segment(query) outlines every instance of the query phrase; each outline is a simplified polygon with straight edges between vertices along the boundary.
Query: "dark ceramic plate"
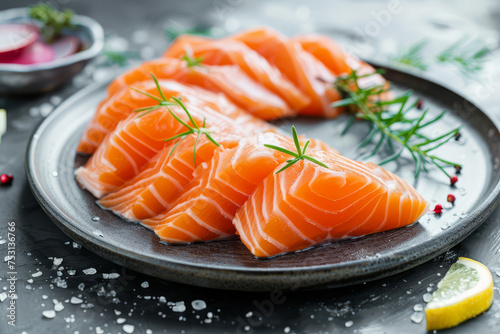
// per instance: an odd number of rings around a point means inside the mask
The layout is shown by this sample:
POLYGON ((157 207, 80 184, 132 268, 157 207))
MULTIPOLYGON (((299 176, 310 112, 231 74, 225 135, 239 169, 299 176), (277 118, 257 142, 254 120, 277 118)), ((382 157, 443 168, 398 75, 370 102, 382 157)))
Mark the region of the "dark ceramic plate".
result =
MULTIPOLYGON (((155 234, 141 226, 126 222, 97 206, 93 197, 79 188, 74 179, 73 170, 85 161, 74 154, 81 133, 93 114, 97 104, 105 95, 105 84, 99 84, 86 88, 59 106, 41 125, 34 134, 27 151, 26 170, 33 193, 45 211, 64 232, 85 247, 112 261, 141 272, 169 280, 206 287, 241 290, 291 289, 347 285, 383 277, 411 268, 428 260, 447 250, 465 238, 485 220, 499 202, 499 182, 500 134, 495 124, 479 109, 453 92, 424 79, 389 68, 386 75, 396 89, 413 89, 433 115, 446 108, 451 111, 431 132, 439 133, 463 124, 462 140, 449 142, 438 154, 463 164, 464 168, 456 187, 450 188, 448 179, 435 169, 414 181, 412 161, 405 158, 386 167, 415 185, 418 191, 434 205, 438 202, 444 204, 448 192, 457 195, 456 205, 439 217, 429 214, 416 223, 407 227, 354 239, 336 242, 301 252, 264 260, 255 259, 239 240, 235 240, 179 246, 167 246, 159 243, 155 234)), ((358 122, 347 135, 341 137, 340 132, 347 120, 346 116, 333 120, 300 118, 292 120, 300 132, 326 141, 348 156, 355 157, 353 150, 367 131, 366 124, 358 122)), ((290 121, 284 121, 279 125, 289 129, 290 121)))

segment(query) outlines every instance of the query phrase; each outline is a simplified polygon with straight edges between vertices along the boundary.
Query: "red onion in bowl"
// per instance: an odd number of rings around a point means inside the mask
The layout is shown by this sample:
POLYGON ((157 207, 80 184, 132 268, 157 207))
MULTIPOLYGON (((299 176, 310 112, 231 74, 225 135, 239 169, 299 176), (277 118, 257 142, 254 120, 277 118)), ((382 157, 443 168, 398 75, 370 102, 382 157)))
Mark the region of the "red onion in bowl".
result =
POLYGON ((37 41, 39 36, 38 29, 34 26, 23 24, 2 24, 0 27, 0 62, 7 62, 22 55, 27 50, 37 41))

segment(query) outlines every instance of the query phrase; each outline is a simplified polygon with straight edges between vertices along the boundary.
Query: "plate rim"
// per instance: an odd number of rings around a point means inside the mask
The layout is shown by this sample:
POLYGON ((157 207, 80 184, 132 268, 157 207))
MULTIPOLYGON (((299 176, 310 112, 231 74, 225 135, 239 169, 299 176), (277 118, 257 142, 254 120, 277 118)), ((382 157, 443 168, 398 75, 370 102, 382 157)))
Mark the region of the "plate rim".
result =
MULTIPOLYGON (((227 268, 195 263, 187 263, 181 260, 162 259, 124 250, 83 229, 66 216, 63 211, 58 209, 56 204, 49 200, 37 176, 34 160, 36 149, 43 131, 63 112, 75 101, 98 89, 104 88, 108 82, 104 81, 91 84, 72 95, 57 107, 33 132, 25 153, 25 170, 30 188, 41 207, 63 232, 73 239, 77 240, 96 254, 121 265, 137 270, 135 266, 130 264, 144 263, 160 267, 165 270, 188 272, 203 270, 204 279, 216 280, 229 271, 233 275, 245 275, 244 279, 248 281, 254 280, 265 284, 272 285, 272 280, 284 280, 289 283, 276 282, 277 287, 281 285, 285 289, 301 280, 303 275, 307 275, 311 281, 321 282, 323 273, 349 268, 353 269, 362 266, 368 262, 367 258, 344 262, 301 267, 281 268, 257 268, 243 267, 227 268)), ((344 286, 389 276, 412 268, 423 263, 448 250, 462 241, 483 223, 500 203, 500 177, 496 184, 480 203, 455 225, 448 229, 449 233, 455 231, 447 244, 424 254, 417 260, 400 260, 410 253, 416 248, 426 248, 430 245, 435 244, 436 240, 429 240, 392 253, 393 261, 386 261, 384 268, 353 277, 344 278, 345 283, 331 282, 324 286, 333 287, 344 286)), ((375 63, 376 68, 382 68, 397 74, 402 74, 443 90, 461 100, 468 103, 490 121, 497 133, 500 133, 499 122, 465 97, 451 89, 422 76, 395 68, 375 63)), ((215 287, 209 281, 198 286, 215 287)), ((159 276, 149 271, 141 271, 154 276, 159 276)), ((386 255, 378 259, 384 261, 386 255)), ((253 288, 249 290, 256 291, 260 289, 253 288)), ((265 288, 261 291, 273 290, 265 288)), ((245 290, 238 287, 236 290, 245 290)))

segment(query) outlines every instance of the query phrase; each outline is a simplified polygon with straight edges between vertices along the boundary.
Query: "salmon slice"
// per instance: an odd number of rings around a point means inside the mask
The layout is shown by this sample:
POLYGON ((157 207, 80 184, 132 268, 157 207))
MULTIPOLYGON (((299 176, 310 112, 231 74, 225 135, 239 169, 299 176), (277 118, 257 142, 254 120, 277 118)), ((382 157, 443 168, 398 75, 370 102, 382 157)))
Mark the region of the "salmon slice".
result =
POLYGON ((189 67, 186 61, 180 59, 170 58, 163 58, 156 60, 148 61, 116 78, 108 87, 108 95, 111 96, 124 88, 137 82, 147 80, 153 74, 160 79, 169 79, 177 81, 184 84, 196 85, 211 91, 224 93, 231 101, 253 115, 266 120, 270 120, 294 115, 296 113, 281 98, 268 90, 259 83, 255 81, 244 72, 237 65, 215 66, 207 65, 189 67))
POLYGON ((309 155, 327 165, 328 169, 306 160, 300 161, 278 174, 272 173, 267 176, 244 205, 238 211, 233 221, 235 227, 243 242, 256 257, 269 257, 299 250, 338 239, 359 236, 405 226, 418 220, 428 209, 428 203, 408 184, 396 176, 371 163, 364 164, 327 151, 311 151, 309 155))
MULTIPOLYGON (((164 106, 141 117, 132 114, 118 125, 116 129, 110 133, 84 166, 75 171, 76 178, 80 185, 98 198, 114 190, 139 173, 142 167, 159 152, 172 143, 164 140, 187 131, 186 127, 176 120, 164 106)), ((224 129, 236 126, 243 135, 249 135, 255 131, 259 132, 274 128, 270 125, 264 126, 255 126, 248 124, 245 128, 237 127, 238 120, 231 119, 222 114, 219 109, 212 109, 207 104, 198 105, 187 100, 185 105, 189 110, 195 123, 201 127, 205 119, 208 127, 224 129)), ((171 110, 186 123, 190 122, 186 114, 180 106, 170 106, 171 110)))
MULTIPOLYGON (((291 150, 296 150, 292 139, 282 135, 271 133, 263 133, 242 139, 237 147, 231 149, 217 150, 210 162, 197 168, 191 181, 182 195, 177 199, 172 208, 155 217, 143 221, 142 224, 154 229, 156 234, 164 241, 170 243, 187 243, 225 238, 235 233, 232 221, 236 212, 248 199, 260 182, 281 163, 291 158, 287 154, 265 147, 264 144, 279 146, 291 150)), ((316 140, 309 145, 310 149, 329 147, 325 143, 316 140)))
POLYGON ((281 73, 275 66, 270 65, 268 61, 259 54, 241 42, 227 39, 223 40, 215 40, 192 35, 180 35, 169 47, 163 56, 166 57, 179 58, 186 55, 186 51, 194 58, 202 57, 202 63, 208 65, 236 65, 253 79, 260 84, 283 99, 289 105, 292 110, 299 110, 305 108, 311 100, 305 95, 287 79, 281 73))
MULTIPOLYGON (((375 69, 370 65, 344 50, 341 46, 328 36, 315 34, 309 34, 293 37, 292 40, 300 43, 304 50, 310 53, 324 65, 336 76, 351 74, 354 69, 358 75, 364 75, 374 73, 375 69)), ((372 86, 384 86, 389 89, 389 83, 379 74, 375 74, 371 76, 358 79, 358 83, 361 87, 366 88, 372 86)), ((385 94, 386 98, 391 97, 387 94, 385 94)))
MULTIPOLYGON (((192 134, 181 140, 176 149, 169 147, 161 152, 149 168, 143 171, 116 191, 102 198, 98 203, 101 207, 112 210, 116 214, 121 216, 131 221, 138 221, 155 216, 171 208, 176 199, 183 193, 187 185, 192 179, 195 168, 194 153, 194 147, 196 135, 192 134)), ((215 139, 222 149, 235 147, 246 133, 241 129, 228 123, 224 126, 218 126, 211 135, 215 139)), ((196 149, 196 161, 198 165, 211 160, 217 147, 204 136, 200 136, 196 149)))
MULTIPOLYGON (((124 88, 109 98, 104 100, 98 107, 93 118, 87 126, 80 140, 77 151, 84 154, 93 154, 97 148, 107 135, 115 129, 118 123, 129 116, 136 109, 152 106, 159 104, 156 100, 129 87, 124 88)), ((175 81, 169 80, 159 80, 159 84, 164 95, 169 96, 182 97, 183 101, 189 100, 194 102, 199 105, 206 104, 211 108, 219 111, 225 115, 236 120, 241 124, 249 124, 253 126, 265 126, 265 123, 253 117, 232 103, 222 94, 209 91, 196 86, 184 85, 175 81)), ((160 98, 157 87, 154 81, 150 77, 150 80, 135 83, 134 87, 160 98)))
POLYGON ((266 27, 261 28, 251 29, 231 36, 230 38, 245 43, 247 46, 263 56, 270 64, 275 66, 293 83, 306 95, 311 99, 311 103, 307 106, 298 112, 304 115, 334 117, 340 114, 344 108, 333 108, 329 105, 335 101, 341 99, 341 95, 335 88, 332 83, 335 81, 335 77, 326 66, 302 48, 301 44, 293 40, 289 40, 286 36, 276 31, 266 27))

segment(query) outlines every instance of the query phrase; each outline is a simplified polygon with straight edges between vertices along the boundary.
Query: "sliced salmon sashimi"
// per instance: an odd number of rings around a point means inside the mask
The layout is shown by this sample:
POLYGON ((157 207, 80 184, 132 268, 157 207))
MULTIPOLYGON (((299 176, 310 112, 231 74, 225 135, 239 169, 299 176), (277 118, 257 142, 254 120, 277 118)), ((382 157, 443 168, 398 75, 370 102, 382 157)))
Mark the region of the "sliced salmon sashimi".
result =
POLYGON ((364 164, 327 151, 312 151, 310 155, 328 166, 328 169, 306 160, 300 161, 282 172, 269 174, 252 195, 237 213, 233 222, 241 239, 253 254, 258 257, 269 257, 310 247, 319 244, 344 238, 360 236, 405 226, 414 222, 427 212, 429 204, 406 182, 372 163, 364 164))

